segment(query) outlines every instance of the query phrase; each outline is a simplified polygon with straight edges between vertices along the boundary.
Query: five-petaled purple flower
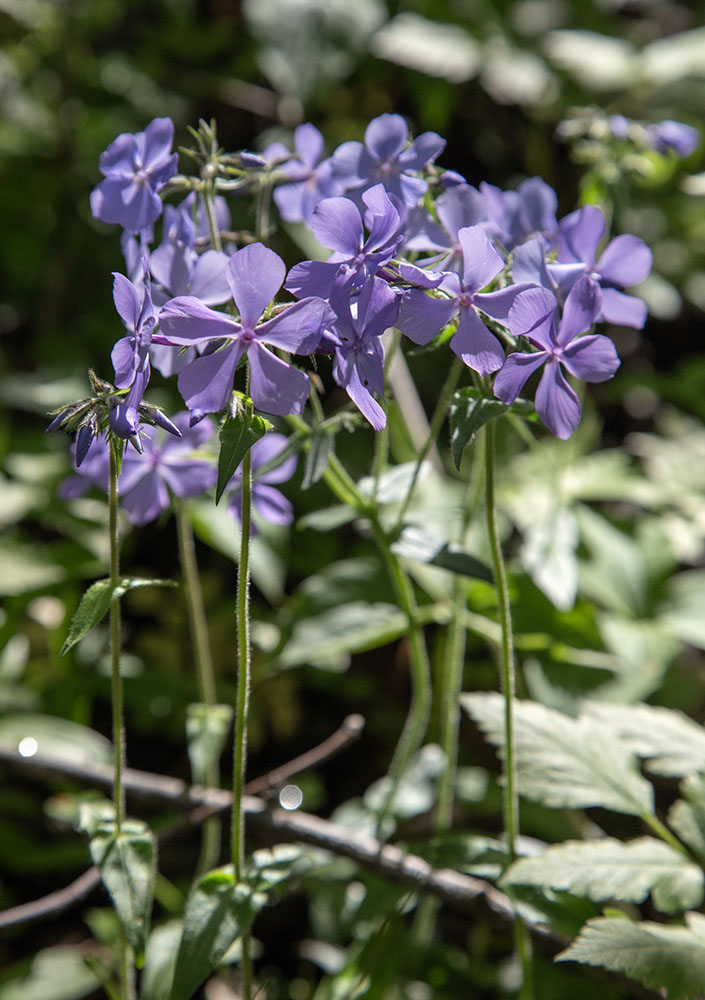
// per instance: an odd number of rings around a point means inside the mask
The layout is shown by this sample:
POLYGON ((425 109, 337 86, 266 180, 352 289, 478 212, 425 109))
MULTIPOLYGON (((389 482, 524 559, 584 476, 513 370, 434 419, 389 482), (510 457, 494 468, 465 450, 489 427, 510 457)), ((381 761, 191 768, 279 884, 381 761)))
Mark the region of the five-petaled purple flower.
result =
POLYGON ((174 125, 170 118, 154 118, 142 133, 124 133, 118 136, 100 156, 99 168, 106 178, 92 191, 90 199, 92 214, 103 222, 120 225, 125 229, 135 232, 150 226, 162 213, 162 201, 158 193, 160 187, 177 172, 178 156, 171 152, 174 135, 174 125))
POLYGON ((418 172, 431 163, 445 149, 446 141, 434 132, 426 132, 418 136, 410 144, 408 128, 403 118, 396 114, 384 114, 370 121, 365 131, 364 145, 357 141, 347 141, 337 148, 332 157, 334 175, 349 189, 366 188, 381 182, 387 191, 397 197, 409 207, 414 206, 424 194, 428 187, 427 182, 418 176, 418 172))
MULTIPOLYGON (((298 125, 294 133, 294 145, 295 157, 287 159, 279 168, 291 180, 276 187, 273 196, 282 218, 288 222, 310 222, 316 205, 323 199, 341 194, 344 186, 334 179, 331 159, 321 159, 324 148, 324 140, 319 130, 309 123, 298 125)), ((281 155, 289 153, 285 147, 275 144, 268 149, 281 155)))
POLYGON ((160 325, 164 341, 177 346, 194 346, 220 342, 216 349, 193 360, 181 372, 178 379, 179 390, 192 413, 194 422, 205 414, 224 410, 230 401, 236 368, 241 358, 247 354, 250 373, 250 394, 256 407, 268 413, 282 415, 302 412, 309 390, 309 380, 306 374, 278 357, 268 347, 280 348, 293 353, 310 354, 318 345, 330 314, 328 304, 319 298, 307 298, 287 306, 271 318, 261 321, 263 315, 282 285, 287 270, 280 256, 257 242, 242 248, 228 260, 227 277, 239 315, 239 320, 228 314, 212 310, 193 296, 177 297, 167 302, 160 312, 160 325))
POLYGON ((577 428, 581 413, 580 401, 563 374, 561 365, 571 374, 586 382, 601 382, 613 377, 620 364, 614 344, 608 337, 598 334, 583 336, 591 327, 600 311, 601 292, 598 286, 585 275, 574 285, 566 300, 562 318, 555 296, 545 288, 535 287, 518 296, 508 313, 508 324, 514 335, 526 337, 538 350, 531 353, 516 352, 509 355, 495 379, 494 390, 496 396, 508 405, 516 399, 529 376, 541 366, 545 366, 536 393, 536 407, 540 420, 560 439, 567 439, 577 428))

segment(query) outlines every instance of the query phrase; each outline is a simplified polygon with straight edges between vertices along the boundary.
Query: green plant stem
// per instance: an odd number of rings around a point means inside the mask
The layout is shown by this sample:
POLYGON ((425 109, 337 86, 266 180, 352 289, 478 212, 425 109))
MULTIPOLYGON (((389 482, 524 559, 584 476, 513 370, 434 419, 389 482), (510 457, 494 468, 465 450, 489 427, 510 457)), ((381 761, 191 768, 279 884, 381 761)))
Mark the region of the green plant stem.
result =
MULTIPOLYGON (((183 579, 200 699, 203 704, 213 707, 217 702, 215 676, 208 633, 206 616, 196 557, 192 523, 183 502, 177 502, 176 508, 177 530, 180 561, 183 579)), ((200 854, 196 870, 199 875, 211 870, 217 863, 220 850, 220 821, 216 816, 204 822, 200 854)), ((205 776, 206 787, 219 787, 219 769, 217 760, 213 760, 208 766, 205 776)))
POLYGON ((205 183, 202 192, 204 207, 208 224, 212 248, 218 251, 222 251, 222 244, 219 230, 217 224, 215 212, 215 188, 213 179, 208 179, 205 183))
MULTIPOLYGON (((126 757, 122 681, 120 671, 120 651, 121 629, 120 603, 118 597, 113 596, 110 605, 111 690, 114 767, 113 801, 115 812, 115 826, 117 835, 120 835, 125 815, 125 796, 122 780, 122 774, 126 757)), ((109 521, 110 553, 110 583, 113 590, 117 587, 120 575, 118 521, 118 443, 113 439, 110 444, 109 521)))
POLYGON ((643 821, 649 826, 654 833, 675 850, 686 857, 689 861, 692 860, 691 854, 688 850, 666 826, 653 814, 646 813, 642 815, 643 821))
MULTIPOLYGON (((519 830, 519 812, 514 735, 514 706, 516 682, 511 611, 507 578, 497 520, 495 494, 496 421, 492 420, 485 425, 485 488, 487 523, 497 595, 501 633, 500 660, 500 677, 505 706, 504 805, 504 823, 509 863, 516 859, 516 842, 519 830)), ((522 983, 519 994, 521 1000, 532 1000, 534 993, 530 941, 527 928, 518 915, 514 918, 514 939, 522 970, 522 983)))
MULTIPOLYGON (((241 545, 237 579, 236 615, 237 619, 237 686, 234 741, 232 830, 231 850, 234 878, 236 884, 242 880, 245 857, 244 814, 242 804, 246 777, 248 709, 249 703, 251 662, 249 608, 249 563, 251 516, 251 451, 248 450, 242 463, 241 545)), ((242 993, 244 1000, 251 1000, 251 965, 249 957, 249 939, 247 934, 243 934, 241 940, 242 953, 241 970, 243 980, 242 993)))

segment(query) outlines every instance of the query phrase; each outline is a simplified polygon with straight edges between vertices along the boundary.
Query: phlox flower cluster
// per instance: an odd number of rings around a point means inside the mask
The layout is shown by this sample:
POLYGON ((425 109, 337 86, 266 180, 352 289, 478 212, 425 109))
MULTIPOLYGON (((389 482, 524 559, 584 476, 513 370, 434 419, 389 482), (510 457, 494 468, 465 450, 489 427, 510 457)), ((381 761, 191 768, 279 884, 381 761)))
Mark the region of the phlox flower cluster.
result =
MULTIPOLYGON (((154 119, 142 133, 120 135, 100 157, 103 178, 90 197, 95 218, 121 227, 126 273, 114 274, 113 298, 126 332, 113 347, 114 386, 105 395, 110 416, 100 421, 67 407, 53 422, 77 433, 76 462, 94 482, 103 475, 97 437, 106 430, 130 442, 121 477, 124 504, 137 524, 151 519, 167 503, 167 488, 179 497, 208 486, 206 467, 192 453, 207 440, 192 437, 206 416, 228 412, 235 387, 250 397, 256 409, 276 417, 303 413, 310 387, 307 355, 330 355, 332 377, 375 430, 385 427, 384 390, 385 331, 395 327, 415 345, 446 347, 482 380, 484 391, 510 404, 541 368, 535 404, 541 421, 559 438, 571 436, 581 418, 579 397, 566 377, 597 383, 613 377, 620 363, 609 337, 589 331, 599 322, 642 328, 646 318, 645 303, 624 290, 648 277, 652 253, 638 236, 620 235, 605 244, 606 221, 599 208, 587 205, 559 219, 556 194, 541 178, 528 178, 509 192, 484 181, 477 186, 435 164, 446 143, 433 131, 412 138, 402 116, 386 113, 369 122, 362 141, 347 141, 325 157, 323 135, 310 123, 295 129, 292 149, 275 142, 260 154, 225 154, 208 163, 208 183, 177 175, 177 156, 172 150, 174 128, 169 118, 154 119), (223 191, 245 194, 269 185, 283 221, 307 226, 328 257, 296 263, 289 271, 275 250, 249 237, 236 244, 223 191), (144 433, 144 395, 154 366, 166 377, 174 375, 188 413, 167 427, 168 417, 156 421, 181 440, 172 443, 144 433), (163 195, 188 191, 183 200, 164 205, 163 195)), ((282 519, 286 509, 270 497, 269 511, 282 519)), ((261 480, 261 492, 278 479, 261 480)))

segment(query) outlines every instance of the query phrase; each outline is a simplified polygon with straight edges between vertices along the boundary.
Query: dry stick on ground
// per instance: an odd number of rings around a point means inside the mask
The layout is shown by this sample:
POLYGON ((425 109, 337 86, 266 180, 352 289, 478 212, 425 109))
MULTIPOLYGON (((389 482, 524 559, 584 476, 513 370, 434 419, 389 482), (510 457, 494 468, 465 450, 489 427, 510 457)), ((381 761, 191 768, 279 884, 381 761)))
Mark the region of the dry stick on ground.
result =
MULTIPOLYGON (((349 830, 310 814, 272 808, 261 798, 248 794, 242 799, 248 825, 254 832, 301 841, 349 858, 391 881, 434 895, 451 908, 466 913, 475 913, 479 902, 506 921, 513 920, 515 913, 511 900, 490 882, 449 869, 435 869, 422 858, 390 844, 382 844, 372 837, 349 830)), ((232 797, 230 791, 192 786, 178 779, 127 768, 122 775, 126 793, 154 802, 166 802, 191 812, 188 822, 200 821, 215 813, 226 811, 231 807, 232 797)), ((38 757, 24 758, 16 752, 0 748, 0 761, 22 768, 25 773, 38 777, 60 777, 94 787, 112 788, 113 767, 101 764, 81 765, 71 762, 38 757)), ((83 897, 90 872, 86 872, 70 886, 41 900, 0 913, 0 927, 47 915, 54 915, 83 897), (22 920, 10 919, 14 914, 25 915, 22 920)), ((565 939, 542 925, 531 927, 532 932, 557 944, 566 944, 565 939)), ((344 736, 345 725, 323 745, 335 747, 334 753, 351 739, 344 736)), ((294 761, 277 770, 279 775, 291 776, 294 761)), ((362 728, 356 719, 350 727, 354 737, 362 728)), ((303 755, 307 767, 311 765, 315 750, 303 755)), ((267 779, 266 787, 271 788, 273 784, 267 779)))

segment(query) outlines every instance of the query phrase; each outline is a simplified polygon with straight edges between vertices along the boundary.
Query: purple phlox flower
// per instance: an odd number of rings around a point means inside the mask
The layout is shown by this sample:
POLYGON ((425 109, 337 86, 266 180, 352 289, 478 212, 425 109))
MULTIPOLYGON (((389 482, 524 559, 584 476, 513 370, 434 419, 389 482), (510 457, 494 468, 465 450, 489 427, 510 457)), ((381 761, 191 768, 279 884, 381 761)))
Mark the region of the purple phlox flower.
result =
POLYGON ((648 144, 656 151, 663 154, 673 153, 677 158, 687 158, 700 145, 701 137, 699 131, 695 128, 683 123, 671 120, 665 120, 648 126, 646 131, 648 144))
MULTIPOLYGON (((652 263, 652 253, 642 239, 630 234, 619 235, 610 241, 596 261, 598 247, 606 228, 605 218, 598 206, 586 205, 562 219, 560 225, 558 263, 582 264, 589 279, 602 289, 602 311, 599 318, 612 323, 641 329, 646 321, 647 309, 642 300, 624 293, 621 289, 641 282, 649 275, 652 263)), ((575 272, 561 283, 561 293, 565 294, 577 277, 575 272)))
MULTIPOLYGON (((229 232, 232 225, 231 215, 227 200, 223 195, 216 195, 214 199, 214 212, 216 229, 221 233, 229 232)), ((211 237, 208 219, 203 199, 198 197, 195 226, 197 241, 210 241, 211 237)), ((193 218, 193 207, 197 197, 196 192, 191 192, 177 207, 188 214, 189 218, 193 218)))
MULTIPOLYGON (((180 438, 167 434, 162 429, 143 433, 141 442, 142 452, 130 451, 123 456, 118 484, 120 501, 132 524, 143 525, 154 520, 169 504, 169 489, 175 496, 183 498, 198 496, 215 485, 216 471, 213 457, 197 453, 213 436, 214 428, 208 420, 193 428, 189 427, 189 414, 184 412, 175 416, 173 424, 181 434, 180 438)), ((59 495, 62 499, 70 499, 83 495, 92 485, 107 492, 109 483, 109 448, 103 436, 92 441, 81 467, 75 459, 76 474, 66 479, 60 486, 59 495)))
POLYGON ((325 198, 314 209, 311 225, 315 236, 321 245, 334 250, 328 261, 305 261, 294 266, 288 274, 285 287, 299 297, 303 295, 329 297, 335 282, 359 284, 393 258, 404 237, 405 210, 397 199, 390 198, 381 184, 363 192, 362 199, 366 208, 363 217, 355 203, 344 197, 325 198), (369 234, 365 240, 365 227, 369 234))
MULTIPOLYGON (((117 403, 110 413, 109 418, 109 425, 112 432, 115 436, 129 441, 138 453, 143 450, 140 438, 140 407, 150 376, 149 359, 147 361, 146 367, 136 374, 126 396, 117 403)), ((79 449, 81 444, 79 432, 78 445, 79 449)))
POLYGON ((334 329, 340 341, 335 351, 333 375, 337 383, 346 390, 348 395, 376 431, 382 429, 386 423, 386 414, 372 394, 384 395, 384 353, 381 338, 386 329, 395 324, 399 307, 399 300, 393 291, 382 279, 372 277, 365 282, 356 299, 351 300, 350 286, 337 285, 329 300, 335 312, 334 329))
POLYGON ((145 229, 161 215, 162 203, 157 191, 177 172, 178 156, 171 152, 174 135, 174 125, 170 118, 154 118, 142 133, 124 133, 118 136, 101 155, 99 167, 105 178, 91 193, 90 202, 93 216, 107 223, 118 224, 134 232, 145 229))
POLYGON ((558 263, 551 258, 547 258, 547 250, 545 242, 539 238, 533 238, 520 245, 513 251, 511 268, 512 278, 515 283, 537 284, 549 289, 560 302, 564 301, 567 293, 578 278, 585 274, 585 265, 579 262, 558 263))
POLYGON ((450 342, 451 348, 464 363, 484 376, 500 368, 505 357, 502 345, 481 319, 480 312, 504 322, 514 301, 529 286, 514 285, 492 292, 479 291, 494 280, 504 267, 504 262, 482 226, 472 226, 459 229, 458 239, 462 254, 462 273, 446 272, 438 289, 445 297, 433 297, 418 289, 411 289, 404 293, 397 326, 416 343, 428 344, 446 324, 457 315, 459 327, 450 342))
POLYGON ((318 129, 308 122, 297 127, 294 133, 294 158, 289 157, 280 167, 281 172, 289 177, 290 181, 275 188, 273 196, 282 218, 288 222, 311 222, 314 209, 322 199, 342 194, 344 186, 334 179, 331 159, 321 159, 324 147, 323 137, 318 129))
MULTIPOLYGON (((265 521, 275 524, 284 525, 292 523, 294 515, 292 504, 273 484, 280 484, 289 480, 295 472, 297 461, 296 455, 289 455, 273 468, 260 472, 263 467, 271 465, 284 450, 289 442, 286 436, 278 433, 268 433, 254 444, 251 449, 252 503, 255 513, 265 521)), ((241 523, 242 517, 242 469, 240 465, 229 483, 229 510, 241 523)), ((251 528, 252 533, 256 534, 256 528, 253 522, 251 528)))
POLYGON ((404 247, 410 251, 436 251, 438 255, 431 259, 418 261, 420 265, 450 271, 462 272, 463 256, 458 237, 459 230, 481 223, 485 218, 485 202, 479 191, 466 183, 451 188, 444 192, 436 199, 435 206, 438 222, 434 221, 423 208, 416 209, 410 216, 410 222, 407 226, 407 234, 411 231, 415 234, 405 240, 404 247))
POLYGON ((545 238, 549 244, 553 242, 558 225, 556 217, 557 199, 555 191, 538 176, 527 179, 520 183, 515 191, 505 191, 485 182, 481 182, 480 189, 484 199, 488 230, 508 252, 516 246, 532 236, 539 235, 545 238))
POLYGON ((204 414, 223 410, 230 401, 236 368, 243 355, 247 355, 250 371, 250 393, 256 407, 265 412, 280 415, 302 412, 309 390, 309 379, 305 373, 280 359, 268 347, 280 348, 292 353, 306 354, 314 351, 330 318, 330 308, 321 298, 308 298, 288 305, 270 319, 260 322, 262 316, 280 289, 287 270, 279 255, 257 242, 238 250, 228 261, 227 276, 232 295, 239 312, 239 320, 228 314, 215 311, 192 296, 178 297, 167 302, 160 312, 161 331, 168 343, 179 346, 204 346, 213 341, 222 341, 222 346, 191 361, 181 372, 178 379, 179 389, 195 420, 204 414))
POLYGON ((626 117, 620 114, 610 116, 607 120, 608 126, 613 137, 618 140, 625 140, 629 138, 630 122, 626 117))
POLYGON ((384 114, 370 121, 365 131, 364 144, 356 141, 345 142, 335 151, 332 158, 334 176, 344 184, 347 189, 367 188, 381 182, 388 192, 410 207, 416 204, 428 188, 427 182, 418 176, 419 172, 435 160, 445 148, 445 140, 433 132, 425 132, 410 142, 407 124, 401 116, 396 114, 384 114))
POLYGON ((553 434, 562 439, 568 438, 577 428, 582 413, 578 397, 565 378, 562 368, 585 382, 603 382, 614 375, 620 363, 614 344, 608 337, 596 334, 583 336, 591 327, 600 311, 601 289, 584 275, 574 285, 567 298, 562 317, 555 296, 545 288, 535 287, 518 297, 509 311, 508 324, 515 336, 524 336, 538 349, 532 353, 515 352, 509 355, 495 379, 494 394, 508 405, 516 399, 530 375, 543 365, 544 369, 536 393, 536 408, 540 418, 553 434))
POLYGON ((142 279, 141 288, 120 273, 114 272, 113 295, 115 306, 129 333, 114 344, 111 357, 115 373, 115 384, 117 388, 123 389, 131 386, 139 373, 149 369, 149 350, 156 321, 152 301, 147 258, 142 261, 142 279))

